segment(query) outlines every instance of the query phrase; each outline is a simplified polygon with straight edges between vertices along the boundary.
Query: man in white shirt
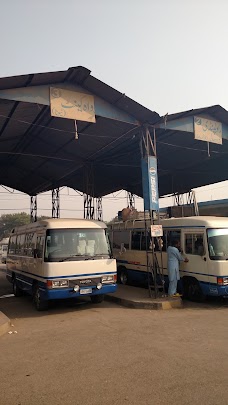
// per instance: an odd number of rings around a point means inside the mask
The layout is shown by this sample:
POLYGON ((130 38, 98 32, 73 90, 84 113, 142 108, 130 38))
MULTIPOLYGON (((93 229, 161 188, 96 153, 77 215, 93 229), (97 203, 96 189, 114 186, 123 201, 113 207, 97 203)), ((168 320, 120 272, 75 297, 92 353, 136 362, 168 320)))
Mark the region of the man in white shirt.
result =
POLYGON ((168 291, 168 295, 172 297, 177 297, 181 295, 177 293, 177 283, 179 279, 180 281, 179 265, 181 261, 188 262, 188 258, 183 258, 179 250, 180 246, 180 241, 178 240, 174 240, 168 248, 167 250, 168 268, 169 287, 168 291))

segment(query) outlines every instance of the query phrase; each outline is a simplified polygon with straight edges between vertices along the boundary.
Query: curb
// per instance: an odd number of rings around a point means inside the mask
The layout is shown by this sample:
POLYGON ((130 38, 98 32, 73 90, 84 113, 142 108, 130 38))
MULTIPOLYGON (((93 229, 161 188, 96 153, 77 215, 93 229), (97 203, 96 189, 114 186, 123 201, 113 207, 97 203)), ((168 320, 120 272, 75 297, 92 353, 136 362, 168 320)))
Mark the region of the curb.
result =
POLYGON ((0 311, 0 336, 1 336, 7 332, 10 328, 10 320, 5 314, 0 311))
POLYGON ((135 301, 117 297, 112 295, 106 295, 104 300, 114 302, 122 306, 129 307, 127 308, 158 310, 166 310, 171 309, 182 308, 183 306, 182 300, 180 298, 176 298, 172 300, 166 301, 168 300, 161 301, 153 300, 145 302, 141 301, 135 301))

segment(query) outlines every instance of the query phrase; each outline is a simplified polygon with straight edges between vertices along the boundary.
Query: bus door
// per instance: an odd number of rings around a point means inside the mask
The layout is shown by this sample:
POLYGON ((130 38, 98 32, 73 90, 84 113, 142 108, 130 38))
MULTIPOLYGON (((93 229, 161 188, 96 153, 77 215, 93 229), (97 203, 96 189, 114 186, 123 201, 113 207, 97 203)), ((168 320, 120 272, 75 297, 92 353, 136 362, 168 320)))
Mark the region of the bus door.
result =
POLYGON ((181 263, 181 269, 180 267, 182 277, 187 276, 193 277, 199 281, 201 286, 202 290, 205 290, 208 286, 209 279, 207 258, 206 251, 207 253, 206 244, 206 235, 204 231, 198 230, 184 230, 183 235, 183 251, 184 255, 189 259, 189 263, 181 263))

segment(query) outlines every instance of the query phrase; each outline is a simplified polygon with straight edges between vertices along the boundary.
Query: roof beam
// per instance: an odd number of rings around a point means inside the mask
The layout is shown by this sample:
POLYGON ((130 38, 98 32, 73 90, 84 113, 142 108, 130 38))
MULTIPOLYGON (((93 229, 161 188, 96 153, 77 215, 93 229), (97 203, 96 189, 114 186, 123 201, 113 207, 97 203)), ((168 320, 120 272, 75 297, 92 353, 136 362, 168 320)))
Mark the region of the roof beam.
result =
POLYGON ((12 100, 17 101, 39 104, 50 106, 50 87, 63 88, 69 90, 78 92, 86 94, 90 94, 94 96, 95 110, 96 115, 102 117, 128 123, 134 125, 139 125, 139 122, 133 117, 129 114, 104 100, 96 95, 92 94, 82 87, 68 83, 60 83, 56 84, 53 84, 41 86, 34 86, 4 90, 0 90, 0 99, 12 100))
MULTIPOLYGON (((163 123, 155 125, 158 128, 169 130, 173 130, 177 131, 194 133, 194 117, 193 115, 191 116, 185 117, 172 120, 169 121, 169 116, 167 116, 163 123)), ((222 136, 224 139, 228 139, 228 127, 226 124, 222 123, 222 136)), ((196 112, 195 116, 205 118, 210 120, 217 121, 214 116, 206 114, 197 114, 196 112)))

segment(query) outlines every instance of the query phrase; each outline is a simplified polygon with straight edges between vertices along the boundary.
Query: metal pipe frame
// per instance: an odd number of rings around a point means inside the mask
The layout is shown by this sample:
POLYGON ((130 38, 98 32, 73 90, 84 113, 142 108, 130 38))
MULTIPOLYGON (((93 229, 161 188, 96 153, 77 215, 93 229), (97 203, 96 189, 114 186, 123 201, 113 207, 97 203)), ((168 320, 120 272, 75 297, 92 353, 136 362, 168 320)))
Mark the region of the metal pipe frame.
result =
POLYGON ((30 222, 32 223, 37 221, 37 197, 36 195, 34 196, 30 196, 30 222))
MULTIPOLYGON (((162 287, 162 294, 164 294, 164 280, 163 269, 162 250, 160 250, 161 258, 161 268, 160 268, 155 250, 154 249, 155 246, 154 241, 154 237, 151 236, 151 250, 148 244, 148 216, 145 210, 144 211, 145 234, 146 242, 147 262, 148 284, 149 293, 150 297, 154 296, 155 298, 159 298, 159 291, 160 287, 162 287), (162 283, 162 286, 158 284, 162 283), (158 283, 158 278, 160 282, 158 283)), ((148 158, 149 156, 153 156, 157 157, 156 144, 156 132, 154 127, 152 135, 149 130, 148 126, 144 126, 142 129, 142 133, 140 146, 141 150, 141 158, 148 158)), ((154 219, 157 218, 159 219, 159 212, 149 210, 149 217, 150 225, 154 225, 154 219)))
POLYGON ((96 199, 96 208, 97 220, 99 221, 103 221, 103 216, 102 201, 102 197, 100 197, 96 199))
POLYGON ((54 188, 56 189, 52 189, 52 218, 60 218, 60 192, 59 188, 54 188))
POLYGON ((127 204, 130 209, 136 208, 135 207, 135 195, 133 193, 129 192, 127 192, 127 204))
POLYGON ((84 198, 84 219, 95 219, 95 215, 94 196, 94 176, 93 165, 92 163, 88 163, 85 167, 84 174, 84 184, 86 192, 86 193, 83 194, 84 198))

